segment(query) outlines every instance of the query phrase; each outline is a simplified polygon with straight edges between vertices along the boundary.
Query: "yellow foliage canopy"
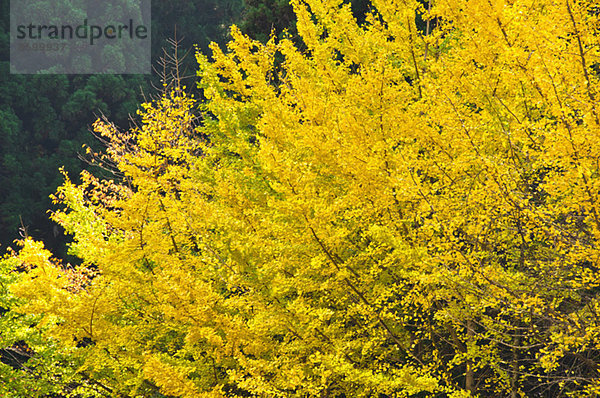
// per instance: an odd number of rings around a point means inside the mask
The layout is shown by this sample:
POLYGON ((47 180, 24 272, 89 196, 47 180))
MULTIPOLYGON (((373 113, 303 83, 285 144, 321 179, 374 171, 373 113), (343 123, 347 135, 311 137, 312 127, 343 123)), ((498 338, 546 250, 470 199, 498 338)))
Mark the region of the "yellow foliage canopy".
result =
POLYGON ((79 187, 67 180, 57 194, 66 209, 53 215, 74 237, 72 251, 83 259, 78 285, 33 242, 27 242, 20 258, 32 268, 13 289, 29 301, 24 311, 42 313, 66 345, 87 337, 94 343, 82 349, 89 370, 103 383, 128 396, 148 396, 153 390, 177 397, 289 396, 354 397, 409 396, 423 391, 435 396, 526 396, 546 391, 586 396, 600 393, 598 378, 600 330, 599 310, 600 156, 598 101, 600 11, 592 1, 503 0, 435 0, 427 7, 416 1, 375 0, 363 26, 356 23, 349 6, 340 0, 294 0, 303 50, 288 39, 259 44, 233 29, 227 53, 214 46, 213 61, 198 55, 200 84, 207 99, 199 104, 177 84, 154 103, 145 104, 141 126, 124 133, 99 120, 94 129, 109 140, 108 154, 123 177, 119 182, 99 180, 86 173, 79 187), (414 23, 417 17, 427 21, 425 30, 414 23))

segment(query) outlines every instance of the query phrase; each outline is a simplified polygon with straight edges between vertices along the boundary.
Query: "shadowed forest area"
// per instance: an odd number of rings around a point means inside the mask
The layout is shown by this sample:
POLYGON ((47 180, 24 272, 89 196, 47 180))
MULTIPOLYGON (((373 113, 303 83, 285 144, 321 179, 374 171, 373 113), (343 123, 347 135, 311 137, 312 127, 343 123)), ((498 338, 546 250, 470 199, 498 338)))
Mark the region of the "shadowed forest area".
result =
MULTIPOLYGON (((102 114, 120 126, 128 126, 145 97, 152 97, 161 84, 159 75, 21 75, 9 74, 9 0, 1 0, 0 5, 0 163, 0 249, 3 253, 13 241, 26 235, 41 239, 60 254, 65 255, 65 238, 59 226, 49 220, 47 211, 53 207, 49 197, 61 183, 60 166, 76 176, 86 165, 83 144, 99 151, 101 144, 91 131, 91 124, 102 114)), ((234 23, 242 26, 244 30, 264 39, 270 34, 271 27, 282 30, 293 26, 291 6, 284 2, 267 3, 259 1, 245 3, 241 0, 212 0, 184 1, 152 1, 152 65, 158 69, 164 48, 169 48, 168 39, 179 38, 181 55, 190 52, 183 62, 192 87, 197 67, 193 55, 195 46, 207 54, 209 42, 214 41, 223 46, 228 38, 229 26, 234 23)), ((70 2, 52 1, 48 2, 40 1, 40 7, 55 9, 72 6, 70 2)))

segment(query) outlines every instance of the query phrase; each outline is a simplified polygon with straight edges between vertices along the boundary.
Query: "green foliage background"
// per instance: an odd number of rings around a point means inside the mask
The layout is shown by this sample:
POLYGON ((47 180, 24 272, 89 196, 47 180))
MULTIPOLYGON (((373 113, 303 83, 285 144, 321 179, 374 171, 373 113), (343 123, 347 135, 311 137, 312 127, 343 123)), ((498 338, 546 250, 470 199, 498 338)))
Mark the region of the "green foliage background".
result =
MULTIPOLYGON (((87 164, 80 159, 83 144, 99 150, 100 143, 90 132, 90 124, 102 114, 120 126, 128 126, 130 115, 134 115, 144 95, 152 95, 154 85, 160 85, 157 75, 14 75, 9 73, 9 0, 0 0, 0 252, 4 252, 14 239, 26 234, 45 241, 57 253, 65 255, 63 235, 56 225, 49 221, 47 211, 51 206, 49 196, 63 180, 58 170, 62 166, 74 176, 87 164)), ((162 1, 152 1, 152 53, 154 66, 167 44, 167 40, 176 36, 181 39, 181 51, 191 50, 195 44, 203 51, 208 50, 208 44, 213 41, 223 44, 227 37, 229 25, 240 20, 243 6, 242 0, 184 0, 162 1)), ((184 62, 189 75, 195 75, 195 62, 191 56, 184 62)), ((47 1, 51 9, 59 7, 56 1, 47 1)), ((70 2, 64 7, 72 7, 70 2)))

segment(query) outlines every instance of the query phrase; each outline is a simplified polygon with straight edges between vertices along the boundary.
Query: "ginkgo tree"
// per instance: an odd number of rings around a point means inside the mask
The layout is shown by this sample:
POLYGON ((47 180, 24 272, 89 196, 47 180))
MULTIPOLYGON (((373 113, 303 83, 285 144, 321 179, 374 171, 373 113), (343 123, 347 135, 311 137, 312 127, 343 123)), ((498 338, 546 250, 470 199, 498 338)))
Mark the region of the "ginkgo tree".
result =
POLYGON ((82 259, 81 266, 62 266, 36 243, 27 239, 17 259, 26 270, 10 290, 23 301, 13 311, 38 316, 45 335, 70 348, 82 365, 77 369, 103 386, 108 396, 236 397, 549 396, 592 396, 599 393, 600 319, 598 262, 600 162, 598 100, 600 10, 592 1, 435 0, 431 2, 376 0, 359 26, 348 4, 340 0, 293 0, 303 50, 286 38, 262 44, 241 34, 234 26, 226 52, 214 45, 212 59, 197 55, 202 101, 188 95, 178 79, 165 86, 161 97, 144 105, 140 124, 124 132, 107 121, 98 120, 93 128, 108 144, 104 160, 116 177, 110 181, 83 172, 80 185, 67 178, 55 197, 64 208, 52 215, 73 236, 72 253, 82 259))

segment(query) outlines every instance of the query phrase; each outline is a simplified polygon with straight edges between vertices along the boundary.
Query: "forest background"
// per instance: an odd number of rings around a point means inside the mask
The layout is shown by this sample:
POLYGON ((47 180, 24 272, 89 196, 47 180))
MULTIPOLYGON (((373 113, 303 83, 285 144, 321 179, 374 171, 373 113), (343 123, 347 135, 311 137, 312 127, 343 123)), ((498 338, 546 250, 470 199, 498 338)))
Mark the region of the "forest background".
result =
MULTIPOLYGON (((62 182, 60 167, 76 175, 89 164, 81 157, 83 144, 99 150, 100 144, 91 131, 91 125, 97 116, 104 115, 120 125, 127 126, 136 116, 136 111, 144 100, 155 93, 154 87, 161 85, 159 74, 145 75, 22 75, 9 73, 9 44, 10 0, 1 0, 0 6, 0 251, 4 252, 17 239, 26 234, 42 240, 59 255, 66 256, 66 238, 59 226, 49 220, 48 211, 52 206, 49 196, 62 182)), ((207 53, 209 43, 213 41, 223 46, 229 37, 229 26, 235 22, 245 32, 264 42, 273 30, 279 32, 294 28, 294 16, 289 2, 268 0, 198 0, 188 1, 176 0, 172 1, 152 1, 152 65, 157 68, 164 49, 169 47, 168 40, 179 36, 181 56, 190 51, 185 61, 185 69, 188 76, 195 77, 196 63, 193 56, 195 44, 203 52, 207 53)), ((40 6, 59 9, 71 6, 60 1, 40 2, 40 6)))

